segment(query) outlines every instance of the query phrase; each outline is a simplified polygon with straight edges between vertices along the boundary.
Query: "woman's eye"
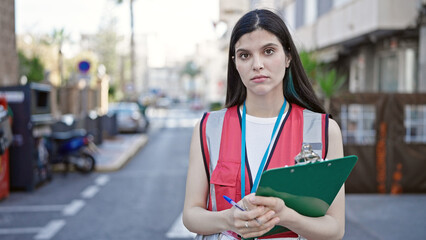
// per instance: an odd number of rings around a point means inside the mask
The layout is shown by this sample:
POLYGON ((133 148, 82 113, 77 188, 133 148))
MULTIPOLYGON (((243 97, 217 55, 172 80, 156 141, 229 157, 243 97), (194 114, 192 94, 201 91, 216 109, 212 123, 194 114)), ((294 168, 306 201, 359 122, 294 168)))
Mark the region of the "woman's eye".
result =
POLYGON ((271 55, 275 52, 274 49, 267 49, 264 51, 266 55, 271 55))
POLYGON ((247 53, 241 53, 239 56, 239 58, 244 60, 248 58, 249 56, 249 54, 247 53))

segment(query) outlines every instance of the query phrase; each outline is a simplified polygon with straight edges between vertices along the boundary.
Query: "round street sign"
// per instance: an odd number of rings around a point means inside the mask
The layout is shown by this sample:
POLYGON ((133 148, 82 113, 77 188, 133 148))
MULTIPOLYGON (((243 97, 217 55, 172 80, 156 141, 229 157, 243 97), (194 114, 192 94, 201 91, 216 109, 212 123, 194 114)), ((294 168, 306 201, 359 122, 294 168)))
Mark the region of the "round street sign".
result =
POLYGON ((78 64, 78 68, 80 72, 85 73, 87 73, 89 71, 90 67, 90 62, 86 61, 80 61, 78 64))

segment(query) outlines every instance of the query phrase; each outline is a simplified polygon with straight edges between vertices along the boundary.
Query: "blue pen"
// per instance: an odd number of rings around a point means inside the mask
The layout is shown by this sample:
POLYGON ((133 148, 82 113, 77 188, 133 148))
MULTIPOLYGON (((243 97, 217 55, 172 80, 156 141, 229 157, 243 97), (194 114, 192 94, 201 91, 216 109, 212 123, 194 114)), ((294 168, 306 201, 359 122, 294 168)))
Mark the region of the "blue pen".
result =
POLYGON ((229 202, 229 203, 242 211, 246 211, 241 207, 234 201, 230 198, 224 195, 225 196, 223 196, 225 200, 229 202))

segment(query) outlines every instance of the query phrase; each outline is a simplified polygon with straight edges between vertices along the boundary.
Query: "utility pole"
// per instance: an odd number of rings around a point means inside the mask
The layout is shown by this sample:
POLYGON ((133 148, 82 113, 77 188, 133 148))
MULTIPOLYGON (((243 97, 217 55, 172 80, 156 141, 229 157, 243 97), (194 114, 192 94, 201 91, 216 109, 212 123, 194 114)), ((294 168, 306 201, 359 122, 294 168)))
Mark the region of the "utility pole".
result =
POLYGON ((135 0, 130 0, 130 19, 131 27, 130 46, 130 59, 131 77, 130 82, 132 86, 133 93, 135 92, 136 80, 135 82, 136 72, 135 65, 136 67, 135 49, 134 30, 134 20, 133 1, 135 0))

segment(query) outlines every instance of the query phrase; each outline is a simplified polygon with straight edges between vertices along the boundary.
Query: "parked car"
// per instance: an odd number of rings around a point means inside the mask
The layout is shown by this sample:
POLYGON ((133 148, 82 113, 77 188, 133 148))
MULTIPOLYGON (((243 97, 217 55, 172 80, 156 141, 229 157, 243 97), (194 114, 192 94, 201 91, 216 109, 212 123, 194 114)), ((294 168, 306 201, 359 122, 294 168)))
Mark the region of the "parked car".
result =
POLYGON ((167 97, 161 97, 156 100, 156 107, 161 108, 166 108, 166 109, 170 107, 172 104, 173 103, 171 99, 167 97))
POLYGON ((141 112, 137 103, 133 102, 118 102, 114 103, 109 103, 109 114, 117 114, 117 127, 120 132, 146 132, 147 128, 147 122, 141 112))

